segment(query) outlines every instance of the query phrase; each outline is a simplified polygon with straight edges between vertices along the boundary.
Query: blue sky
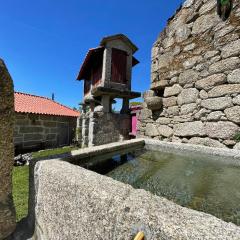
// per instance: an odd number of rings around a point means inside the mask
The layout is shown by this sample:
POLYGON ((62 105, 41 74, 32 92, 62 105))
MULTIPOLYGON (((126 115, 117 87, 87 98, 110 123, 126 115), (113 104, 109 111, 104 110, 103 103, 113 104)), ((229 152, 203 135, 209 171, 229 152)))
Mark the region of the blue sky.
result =
POLYGON ((76 81, 77 74, 88 49, 97 46, 103 36, 119 33, 125 33, 139 48, 136 57, 140 60, 140 64, 136 66, 133 72, 133 77, 132 86, 133 90, 142 92, 149 89, 150 83, 151 49, 153 43, 166 24, 167 19, 172 16, 183 0, 172 0, 168 1, 164 0, 123 0, 119 1, 109 0, 102 1, 98 0, 43 0, 39 1, 21 0, 0 0, 1 11, 0 18, 1 25, 0 48, 0 57, 4 59, 14 80, 15 90, 49 97, 55 92, 55 100, 71 107, 77 107, 82 98, 82 82, 76 81))

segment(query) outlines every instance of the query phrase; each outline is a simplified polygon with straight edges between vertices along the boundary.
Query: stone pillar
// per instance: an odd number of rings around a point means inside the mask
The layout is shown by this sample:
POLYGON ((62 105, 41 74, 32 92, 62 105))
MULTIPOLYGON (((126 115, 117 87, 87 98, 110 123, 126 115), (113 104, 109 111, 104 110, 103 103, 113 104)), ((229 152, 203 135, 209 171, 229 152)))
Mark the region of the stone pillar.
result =
POLYGON ((13 82, 9 73, 3 61, 0 58, 0 239, 4 239, 8 236, 14 231, 15 227, 15 220, 16 222, 15 212, 12 195, 12 174, 14 154, 13 136, 14 122, 14 95, 13 82))
POLYGON ((103 107, 103 112, 107 113, 111 112, 111 106, 110 108, 111 103, 110 96, 106 95, 104 95, 103 94, 101 103, 103 107))
POLYGON ((129 114, 130 113, 129 104, 129 99, 127 98, 123 98, 122 108, 120 112, 122 114, 129 114))

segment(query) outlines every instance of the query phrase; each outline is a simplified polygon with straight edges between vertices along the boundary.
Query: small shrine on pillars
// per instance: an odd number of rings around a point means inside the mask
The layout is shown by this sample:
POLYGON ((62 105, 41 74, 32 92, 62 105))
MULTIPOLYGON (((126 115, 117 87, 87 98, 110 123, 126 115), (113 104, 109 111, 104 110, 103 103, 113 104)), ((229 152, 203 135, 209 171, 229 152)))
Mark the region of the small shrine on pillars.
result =
POLYGON ((80 121, 81 137, 80 135, 81 146, 91 146, 104 144, 129 139, 129 134, 131 131, 131 117, 129 107, 129 100, 141 96, 140 92, 135 92, 131 91, 132 68, 140 62, 134 57, 134 54, 138 49, 124 34, 118 34, 117 35, 109 36, 102 39, 100 46, 89 50, 81 67, 77 80, 84 80, 84 96, 82 106, 82 113, 80 121), (113 111, 112 106, 116 98, 122 99, 122 109, 117 113, 113 111))

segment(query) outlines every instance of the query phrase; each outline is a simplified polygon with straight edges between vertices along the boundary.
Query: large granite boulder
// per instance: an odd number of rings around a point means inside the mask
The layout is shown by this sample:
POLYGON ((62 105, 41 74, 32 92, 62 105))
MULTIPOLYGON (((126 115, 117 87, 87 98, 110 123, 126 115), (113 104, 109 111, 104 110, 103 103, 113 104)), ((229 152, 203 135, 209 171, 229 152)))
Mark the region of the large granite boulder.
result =
POLYGON ((227 108, 232 106, 232 101, 231 97, 222 97, 218 98, 214 98, 206 99, 201 101, 201 106, 207 109, 214 110, 223 110, 227 108))
POLYGON ((225 112, 226 116, 228 119, 229 120, 238 124, 240 124, 240 106, 234 106, 234 107, 226 109, 225 108, 224 114, 225 112))
POLYGON ((148 108, 151 110, 158 110, 162 108, 163 104, 162 98, 160 97, 155 96, 153 97, 147 97, 145 100, 146 103, 148 108))
POLYGON ((200 121, 196 121, 194 122, 188 122, 177 124, 174 127, 174 135, 184 137, 204 136, 206 135, 206 133, 204 128, 204 124, 200 121))
POLYGON ((221 121, 217 122, 210 122, 206 123, 205 129, 207 134, 210 138, 223 139, 233 139, 236 134, 239 130, 239 127, 235 124, 231 122, 225 121, 221 121))
POLYGON ((210 76, 197 81, 195 85, 196 87, 197 88, 207 90, 209 90, 215 86, 218 85, 222 84, 226 82, 226 75, 224 74, 215 74, 210 76))
POLYGON ((195 103, 197 100, 199 95, 199 91, 195 88, 186 88, 188 89, 183 89, 179 95, 177 101, 179 105, 187 104, 191 103, 195 103))
POLYGON ((15 211, 13 203, 12 192, 12 172, 14 161, 14 149, 13 140, 14 118, 14 97, 13 82, 9 73, 3 61, 0 58, 0 239, 4 239, 14 231, 15 227, 15 211))

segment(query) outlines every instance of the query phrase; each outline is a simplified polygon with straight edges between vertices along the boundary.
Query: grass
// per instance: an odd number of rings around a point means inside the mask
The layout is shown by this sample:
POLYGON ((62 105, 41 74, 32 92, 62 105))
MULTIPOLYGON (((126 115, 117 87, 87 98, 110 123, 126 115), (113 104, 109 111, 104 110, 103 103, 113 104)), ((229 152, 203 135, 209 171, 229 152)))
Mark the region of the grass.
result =
POLYGON ((29 168, 28 166, 24 166, 22 167, 14 167, 13 174, 13 197, 16 209, 17 221, 21 220, 21 219, 27 215, 28 209, 28 205, 29 185, 29 180, 28 182, 29 176, 29 168))
POLYGON ((32 153, 32 157, 34 158, 38 158, 47 157, 53 155, 61 154, 70 152, 71 151, 76 149, 78 149, 71 146, 69 146, 67 147, 60 148, 45 150, 41 151, 32 153))
MULTIPOLYGON (((24 166, 22 167, 14 167, 13 172, 12 181, 13 179, 13 197, 16 210, 17 221, 19 221, 23 218, 27 216, 28 210, 28 205, 29 185, 29 166, 24 166)), ((53 155, 65 153, 69 152, 72 150, 76 149, 76 148, 69 146, 70 147, 59 148, 41 151, 39 152, 34 152, 32 155, 34 159, 42 157, 47 157, 53 155)))

